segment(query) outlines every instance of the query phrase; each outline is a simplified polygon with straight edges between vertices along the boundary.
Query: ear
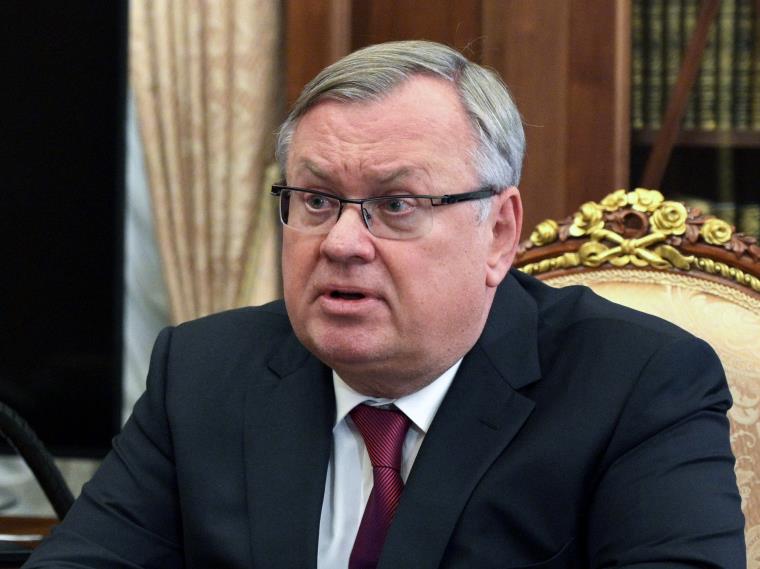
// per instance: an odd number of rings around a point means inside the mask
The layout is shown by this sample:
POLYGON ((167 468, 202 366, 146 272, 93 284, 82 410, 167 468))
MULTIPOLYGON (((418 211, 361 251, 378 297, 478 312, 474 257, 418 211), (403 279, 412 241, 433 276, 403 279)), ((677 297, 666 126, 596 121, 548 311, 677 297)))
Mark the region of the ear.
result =
POLYGON ((486 284, 490 287, 495 287, 499 285, 506 275, 511 266, 517 251, 522 225, 522 205, 519 190, 513 186, 504 189, 498 195, 493 198, 492 209, 488 222, 492 231, 490 246, 487 261, 486 284))

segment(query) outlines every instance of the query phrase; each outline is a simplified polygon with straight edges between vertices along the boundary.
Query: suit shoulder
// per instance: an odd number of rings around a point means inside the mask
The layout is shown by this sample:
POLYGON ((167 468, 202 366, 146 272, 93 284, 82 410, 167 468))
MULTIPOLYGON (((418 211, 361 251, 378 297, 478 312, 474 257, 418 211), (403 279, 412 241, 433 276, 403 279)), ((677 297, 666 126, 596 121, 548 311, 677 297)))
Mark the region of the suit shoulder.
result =
POLYGON ((536 302, 540 322, 564 333, 572 330, 591 333, 598 332, 613 331, 618 334, 629 334, 639 336, 653 336, 661 340, 693 337, 690 333, 670 322, 659 317, 633 309, 603 298, 588 287, 579 285, 556 288, 526 275, 520 275, 517 280, 536 302))
MULTIPOLYGON (((279 301, 258 307, 248 307, 229 310, 182 323, 173 328, 166 329, 160 336, 154 349, 154 357, 165 378, 167 398, 173 397, 182 402, 198 397, 198 393, 203 393, 203 400, 210 404, 225 393, 239 393, 249 381, 262 381, 270 377, 266 371, 270 362, 278 353, 289 349, 300 358, 306 349, 293 349, 293 345, 299 346, 291 327, 283 303, 279 301), (214 385, 214 397, 208 391, 208 385, 214 385)), ((197 402, 187 408, 197 408, 197 402)), ((172 407, 177 411, 182 405, 172 407)))
POLYGON ((254 345, 260 346, 274 343, 287 337, 293 332, 282 299, 261 306, 237 308, 213 314, 182 323, 174 330, 172 343, 199 344, 206 346, 224 346, 226 351, 231 351, 237 343, 242 347, 254 345))

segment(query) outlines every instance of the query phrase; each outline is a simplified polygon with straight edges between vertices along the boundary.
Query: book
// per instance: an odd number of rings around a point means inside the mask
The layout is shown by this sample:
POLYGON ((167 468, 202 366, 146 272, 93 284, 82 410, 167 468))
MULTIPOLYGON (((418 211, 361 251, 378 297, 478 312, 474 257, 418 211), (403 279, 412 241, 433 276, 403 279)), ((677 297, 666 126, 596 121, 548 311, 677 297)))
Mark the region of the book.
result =
POLYGON ((682 16, 681 18, 682 7, 680 1, 671 1, 666 3, 665 18, 664 48, 665 92, 664 100, 666 105, 670 99, 681 69, 683 44, 682 31, 682 16))
MULTIPOLYGON (((760 130, 760 25, 755 25, 752 33, 753 43, 753 54, 751 68, 751 83, 750 81, 751 99, 750 122, 752 130, 760 130)), ((752 14, 756 17, 758 14, 752 14)))
POLYGON ((716 120, 718 129, 724 131, 730 131, 733 125, 734 65, 735 22, 736 10, 736 0, 722 0, 718 14, 717 47, 717 57, 716 120))
POLYGON ((648 128, 656 129, 660 128, 662 119, 663 109, 664 79, 664 0, 650 0, 646 21, 646 54, 647 62, 645 74, 647 83, 645 112, 646 116, 645 121, 648 128))
POLYGON ((734 49, 735 59, 733 73, 734 94, 733 99, 733 127, 739 130, 746 130, 750 128, 751 105, 751 87, 753 48, 753 38, 754 0, 737 0, 734 39, 734 49))
POLYGON ((709 30, 707 43, 703 56, 701 68, 698 79, 698 92, 697 119, 698 129, 710 131, 717 129, 717 96, 718 52, 718 35, 717 22, 713 22, 709 30))
POLYGON ((644 128, 644 61, 645 57, 644 52, 644 0, 634 0, 632 7, 632 42, 631 65, 631 127, 636 130, 644 128))
MULTIPOLYGON (((683 0, 682 13, 682 51, 685 52, 692 38, 696 24, 698 9, 698 0, 683 0)), ((698 81, 692 88, 689 96, 682 123, 683 130, 694 130, 697 126, 698 88, 697 89, 698 81)))

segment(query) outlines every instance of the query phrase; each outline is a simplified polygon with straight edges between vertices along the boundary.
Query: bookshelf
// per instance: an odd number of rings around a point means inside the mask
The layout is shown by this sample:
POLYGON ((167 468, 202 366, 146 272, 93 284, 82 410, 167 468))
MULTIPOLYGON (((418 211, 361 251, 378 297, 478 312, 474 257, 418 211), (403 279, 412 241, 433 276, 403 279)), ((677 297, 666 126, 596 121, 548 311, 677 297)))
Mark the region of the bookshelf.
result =
MULTIPOLYGON (((676 141, 676 145, 685 147, 744 148, 760 148, 760 133, 748 131, 709 131, 693 129, 679 132, 676 141)), ((655 141, 659 131, 651 128, 641 128, 632 130, 632 145, 652 146, 655 141)))
POLYGON ((665 193, 734 223, 740 231, 760 237, 760 27, 757 0, 633 0, 631 18, 631 181, 634 185, 653 177, 648 159, 649 154, 661 156, 662 138, 668 138, 667 129, 678 128, 673 133, 673 151, 662 174, 655 174, 653 178, 662 180, 658 185, 665 193), (680 102, 680 115, 672 111, 679 88, 687 88, 681 75, 689 74, 687 61, 692 39, 698 35, 700 20, 706 17, 708 24, 705 43, 693 72, 693 80, 680 102))

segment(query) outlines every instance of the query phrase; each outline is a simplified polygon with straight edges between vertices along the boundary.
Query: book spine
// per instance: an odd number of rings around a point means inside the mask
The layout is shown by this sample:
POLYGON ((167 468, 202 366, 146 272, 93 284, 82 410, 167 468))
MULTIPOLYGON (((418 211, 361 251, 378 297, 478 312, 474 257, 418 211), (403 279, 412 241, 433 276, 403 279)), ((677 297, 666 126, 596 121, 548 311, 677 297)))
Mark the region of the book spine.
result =
MULTIPOLYGON (((753 49, 751 87, 751 116, 750 118, 752 130, 760 130, 760 26, 755 23, 752 35, 754 44, 753 49)), ((755 12, 754 17, 759 17, 755 12)))
POLYGON ((650 0, 648 16, 648 67, 646 75, 648 81, 647 94, 646 123, 649 128, 658 129, 661 125, 663 106, 664 76, 664 0, 650 0))
POLYGON ((644 0, 634 0, 632 8, 632 30, 631 79, 631 118, 632 128, 636 130, 644 128, 644 61, 645 57, 644 52, 644 0))
POLYGON ((737 0, 736 11, 734 47, 735 51, 734 78, 734 96, 733 125, 736 129, 745 130, 750 127, 750 94, 753 50, 752 39, 752 25, 753 17, 752 0, 737 0))
POLYGON ((679 1, 666 2, 664 43, 665 65, 665 103, 669 101, 680 72, 682 59, 682 28, 681 5, 679 1))
POLYGON ((699 91, 698 112, 698 127, 703 130, 711 131, 717 129, 717 90, 718 57, 717 41, 718 37, 717 28, 714 22, 710 28, 706 47, 704 52, 698 84, 699 91))
MULTIPOLYGON (((685 52, 692 38, 696 24, 698 8, 698 0, 684 0, 682 14, 683 19, 682 26, 683 31, 682 38, 682 51, 685 52)), ((698 87, 698 82, 692 87, 687 104, 684 115, 682 127, 686 130, 694 130, 697 126, 698 87)))
POLYGON ((717 126, 719 130, 727 131, 731 130, 733 122, 733 105, 734 83, 733 83, 736 0, 722 0, 719 13, 718 24, 718 50, 717 93, 717 126))

